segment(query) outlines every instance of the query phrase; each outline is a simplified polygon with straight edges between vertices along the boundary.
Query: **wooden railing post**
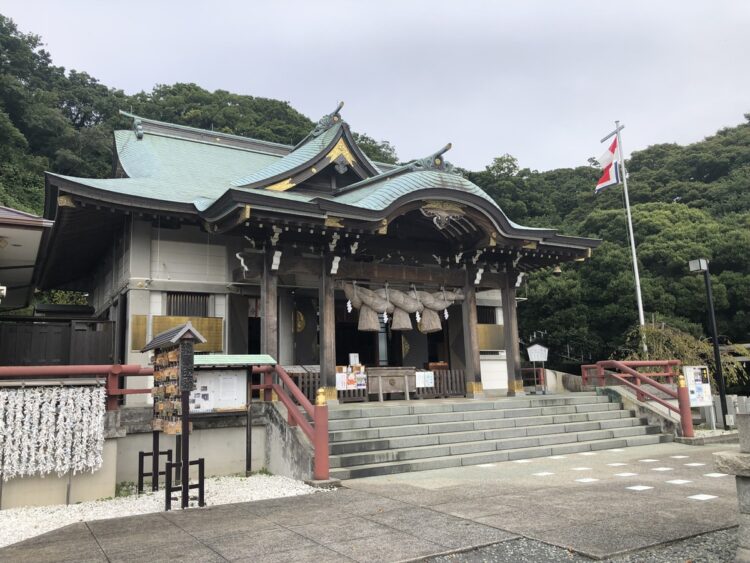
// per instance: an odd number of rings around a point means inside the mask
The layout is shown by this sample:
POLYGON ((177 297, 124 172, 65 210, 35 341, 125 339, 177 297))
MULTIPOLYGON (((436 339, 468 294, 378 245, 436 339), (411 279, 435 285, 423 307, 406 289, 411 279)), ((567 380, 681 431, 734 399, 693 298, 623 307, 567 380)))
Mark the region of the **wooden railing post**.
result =
POLYGON ((680 414, 683 437, 693 438, 694 436, 691 408, 690 405, 689 391, 684 378, 681 374, 678 378, 678 384, 677 395, 680 414))
POLYGON ((272 401, 272 389, 271 387, 273 383, 273 375, 272 371, 268 370, 263 373, 264 385, 266 386, 264 390, 264 396, 263 400, 267 402, 272 401))
POLYGON ((328 407, 326 403, 325 389, 321 387, 317 392, 316 403, 314 410, 314 436, 313 440, 314 452, 314 456, 313 479, 322 481, 329 479, 329 455, 328 432, 328 407))

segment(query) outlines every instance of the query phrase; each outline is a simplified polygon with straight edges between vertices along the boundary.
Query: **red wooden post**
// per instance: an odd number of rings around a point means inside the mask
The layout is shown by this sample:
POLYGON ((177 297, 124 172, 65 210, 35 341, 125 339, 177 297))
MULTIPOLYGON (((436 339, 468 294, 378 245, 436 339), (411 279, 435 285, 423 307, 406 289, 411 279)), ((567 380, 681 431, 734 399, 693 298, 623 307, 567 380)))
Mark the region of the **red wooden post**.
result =
POLYGON ((328 407, 326 403, 325 393, 325 389, 321 388, 317 391, 316 404, 314 407, 314 437, 313 441, 314 451, 314 457, 313 478, 316 480, 329 480, 329 454, 328 431, 328 407))
POLYGON ((683 437, 694 438, 692 417, 689 394, 684 377, 681 374, 678 378, 678 387, 677 391, 683 437))
POLYGON ((273 378, 273 374, 270 370, 265 372, 264 372, 263 376, 264 380, 264 384, 266 387, 264 390, 264 401, 268 402, 272 401, 272 390, 273 378))

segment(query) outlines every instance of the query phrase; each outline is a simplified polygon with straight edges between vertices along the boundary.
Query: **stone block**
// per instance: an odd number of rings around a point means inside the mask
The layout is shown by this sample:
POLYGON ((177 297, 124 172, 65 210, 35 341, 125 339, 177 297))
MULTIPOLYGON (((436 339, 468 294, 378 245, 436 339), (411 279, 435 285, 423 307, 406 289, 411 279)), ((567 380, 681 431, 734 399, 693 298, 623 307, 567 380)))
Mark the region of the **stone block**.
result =
POLYGON ((373 439, 379 437, 378 429, 363 429, 359 430, 345 430, 330 432, 329 435, 329 441, 332 442, 347 441, 373 439))
POLYGON ((502 419, 478 420, 473 422, 474 429, 479 430, 499 429, 504 428, 511 428, 515 426, 515 420, 508 418, 500 418, 502 419))
POLYGON ((506 418, 529 417, 541 416, 541 408, 518 408, 516 409, 511 409, 504 411, 506 418))
POLYGON ((370 427, 370 419, 362 418, 357 419, 351 419, 329 420, 329 431, 348 430, 362 429, 370 427))
POLYGON ((750 477, 750 453, 734 452, 718 452, 714 454, 714 465, 717 471, 729 474, 745 477, 750 477))
POLYGON ((591 447, 589 443, 576 442, 576 443, 557 445, 552 447, 552 455, 564 455, 582 452, 586 451, 590 451, 591 447))
POLYGON ((369 421, 369 426, 372 427, 397 426, 414 424, 417 422, 413 416, 409 415, 400 415, 398 416, 389 416, 370 418, 369 421))
POLYGON ((484 438, 490 440, 521 437, 527 436, 527 429, 522 427, 523 428, 512 428, 500 429, 488 430, 484 431, 484 438))
POLYGON ((750 414, 735 414, 735 422, 738 432, 739 437, 740 451, 744 453, 750 453, 750 414))
POLYGON ((475 430, 474 423, 470 421, 463 421, 461 422, 455 422, 432 424, 428 426, 429 432, 431 434, 447 432, 458 432, 475 430))
POLYGON ((435 446, 411 449, 406 449, 397 451, 397 459, 400 461, 447 456, 451 454, 451 447, 446 445, 447 446, 435 446))
POLYGON ((496 449, 501 450, 524 448, 534 447, 539 445, 539 437, 528 437, 524 438, 518 438, 496 441, 496 449))
POLYGON ((540 457, 546 457, 552 455, 552 450, 549 448, 535 448, 533 449, 512 451, 508 452, 508 460, 525 459, 535 458, 540 457))
POLYGON ((450 455, 459 455, 477 453, 496 450, 495 443, 491 441, 484 441, 482 442, 474 442, 461 444, 457 444, 450 446, 450 455))
POLYGON ((427 434, 429 430, 429 425, 411 425, 409 426, 405 426, 383 427, 376 429, 378 433, 378 436, 383 438, 399 436, 409 436, 427 434))
POLYGON ((481 420, 500 419, 505 417, 505 411, 495 410, 489 410, 487 411, 477 411, 462 413, 463 420, 481 420))
POLYGON ((450 433, 439 435, 430 435, 437 439, 438 439, 440 444, 450 444, 471 441, 481 440, 485 439, 485 431, 479 430, 468 432, 450 433))
POLYGON ((508 460, 508 453, 503 451, 496 451, 490 452, 476 454, 472 454, 460 457, 461 465, 465 466, 489 463, 503 462, 508 460))
POLYGON ((541 425, 550 424, 554 422, 554 418, 550 416, 531 416, 527 417, 515 419, 515 427, 528 426, 536 426, 541 425))
POLYGON ((451 412, 447 413, 440 413, 419 415, 418 420, 419 424, 426 424, 442 422, 450 422, 459 421, 463 420, 464 413, 458 413, 451 412))
POLYGON ((540 445, 549 445, 567 443, 576 442, 578 437, 573 433, 567 433, 565 434, 556 434, 545 436, 540 436, 538 440, 540 445))
MULTIPOLYGON (((748 532, 750 532, 750 478, 741 476, 736 476, 736 484, 738 501, 740 513, 747 515, 748 532)), ((747 546, 750 547, 750 542, 747 546)))

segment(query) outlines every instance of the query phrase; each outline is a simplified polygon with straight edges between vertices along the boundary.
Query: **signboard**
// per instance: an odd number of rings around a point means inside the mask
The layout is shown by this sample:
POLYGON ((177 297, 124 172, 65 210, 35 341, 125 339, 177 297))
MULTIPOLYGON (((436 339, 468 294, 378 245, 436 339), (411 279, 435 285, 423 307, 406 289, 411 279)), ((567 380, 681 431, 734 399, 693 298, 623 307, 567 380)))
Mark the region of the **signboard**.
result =
POLYGON ((530 362, 547 362, 548 352, 548 348, 538 344, 534 344, 534 345, 527 347, 527 352, 530 362))
POLYGON ((195 386, 190 395, 189 404, 191 413, 223 411, 240 411, 246 409, 247 380, 247 369, 237 370, 218 369, 216 370, 199 370, 195 372, 195 386))
POLYGON ((348 368, 346 372, 336 372, 336 390, 342 390, 367 389, 367 376, 363 368, 361 368, 357 371, 350 371, 348 368))
POLYGON ((708 369, 706 366, 683 366, 683 372, 689 392, 690 402, 690 407, 708 407, 712 405, 712 399, 711 388, 708 369))
POLYGON ((435 386, 434 377, 434 371, 415 371, 416 381, 416 388, 431 388, 435 386))

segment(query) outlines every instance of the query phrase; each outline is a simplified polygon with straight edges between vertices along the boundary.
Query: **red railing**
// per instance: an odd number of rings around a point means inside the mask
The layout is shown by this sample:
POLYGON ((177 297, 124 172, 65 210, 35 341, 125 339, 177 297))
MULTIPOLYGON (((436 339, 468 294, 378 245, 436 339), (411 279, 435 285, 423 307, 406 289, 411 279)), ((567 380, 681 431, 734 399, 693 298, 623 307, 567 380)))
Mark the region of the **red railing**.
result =
POLYGON ((327 404, 319 404, 313 405, 281 366, 261 366, 253 368, 253 373, 262 374, 263 382, 251 388, 263 392, 263 400, 272 401, 274 391, 278 399, 287 409, 288 425, 293 426, 299 426, 311 442, 314 449, 314 459, 313 476, 315 480, 329 480, 328 410, 327 404), (312 421, 312 424, 299 408, 300 406, 312 421), (278 383, 274 381, 274 372, 278 377, 278 383))
POLYGON ((604 360, 593 364, 581 366, 583 385, 587 385, 590 370, 595 370, 600 386, 604 386, 607 377, 611 377, 617 382, 635 391, 638 401, 651 400, 674 412, 680 416, 683 437, 694 437, 689 395, 684 379, 679 373, 680 360, 630 361, 604 360), (669 397, 678 401, 677 406, 645 389, 641 385, 649 385, 669 397), (656 381, 654 377, 665 377, 668 384, 672 384, 676 376, 678 380, 677 390, 656 381), (638 372, 637 368, 658 369, 663 371, 638 372))
POLYGON ((545 372, 544 368, 538 367, 526 367, 521 369, 521 373, 524 384, 526 387, 527 382, 531 382, 529 386, 545 388, 545 372))
POLYGON ((129 389, 120 387, 120 377, 135 376, 147 376, 153 374, 153 369, 149 367, 143 367, 139 365, 124 365, 114 364, 112 365, 76 365, 54 366, 6 366, 0 367, 0 379, 53 378, 73 378, 104 377, 107 396, 107 410, 117 410, 119 406, 118 397, 129 394, 151 394, 151 388, 143 389, 129 389))

